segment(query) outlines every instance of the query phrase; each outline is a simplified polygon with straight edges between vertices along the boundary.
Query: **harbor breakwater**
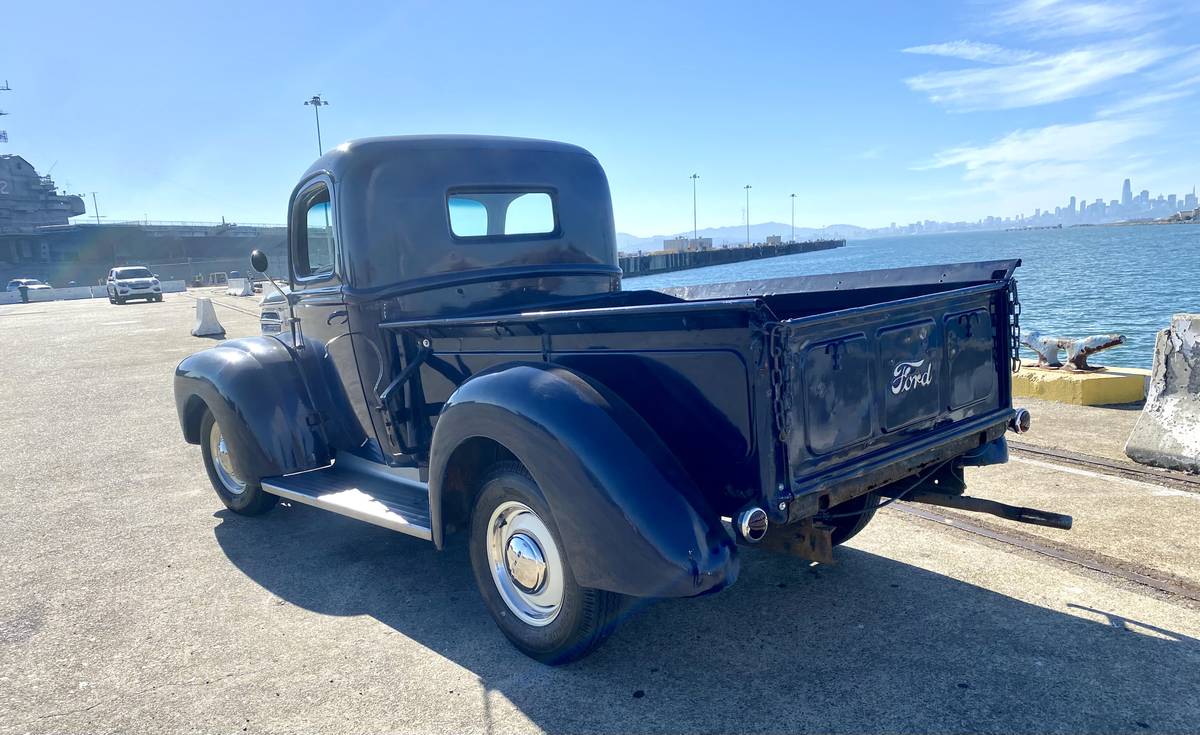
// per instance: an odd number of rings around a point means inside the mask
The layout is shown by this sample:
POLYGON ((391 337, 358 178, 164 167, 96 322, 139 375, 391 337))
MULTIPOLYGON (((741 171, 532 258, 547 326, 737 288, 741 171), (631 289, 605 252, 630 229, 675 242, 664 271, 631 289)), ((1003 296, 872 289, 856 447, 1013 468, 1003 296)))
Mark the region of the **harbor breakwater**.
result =
POLYGON ((620 255, 619 263, 625 277, 642 276, 703 267, 803 253, 828 250, 845 246, 846 241, 840 239, 775 244, 759 244, 748 246, 705 250, 640 253, 635 255, 620 255))

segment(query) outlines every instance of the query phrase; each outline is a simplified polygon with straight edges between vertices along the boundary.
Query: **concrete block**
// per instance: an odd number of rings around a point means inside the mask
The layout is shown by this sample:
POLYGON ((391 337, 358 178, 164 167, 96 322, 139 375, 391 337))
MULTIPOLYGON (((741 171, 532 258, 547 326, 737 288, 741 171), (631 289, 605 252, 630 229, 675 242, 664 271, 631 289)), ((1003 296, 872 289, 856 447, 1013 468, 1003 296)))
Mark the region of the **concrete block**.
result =
POLYGON ((28 290, 28 295, 30 303, 37 302, 55 301, 58 297, 56 294, 57 289, 32 289, 28 290))
POLYGON ((1126 444, 1125 453, 1132 459, 1143 464, 1200 473, 1200 314, 1175 314, 1169 327, 1158 333, 1146 404, 1126 444))
POLYGON ((225 336, 225 330, 217 318, 212 301, 208 298, 198 298, 196 305, 196 319, 191 332, 192 336, 211 337, 221 337, 225 336))
POLYGON ((1024 364, 1019 372, 1013 375, 1013 396, 1018 397, 1027 397, 1078 405, 1095 406, 1128 403, 1141 401, 1145 396, 1147 378, 1149 371, 1144 369, 1109 367, 1099 371, 1085 372, 1040 368, 1033 364, 1024 364))
POLYGON ((186 282, 183 280, 170 280, 161 282, 161 290, 165 293, 180 293, 186 291, 186 282))
POLYGON ((232 296, 249 296, 253 295, 253 286, 250 280, 246 278, 237 277, 228 279, 227 284, 226 294, 232 296))
POLYGON ((71 300, 92 298, 92 291, 91 287, 83 286, 85 287, 75 287, 57 288, 53 290, 55 300, 71 300))

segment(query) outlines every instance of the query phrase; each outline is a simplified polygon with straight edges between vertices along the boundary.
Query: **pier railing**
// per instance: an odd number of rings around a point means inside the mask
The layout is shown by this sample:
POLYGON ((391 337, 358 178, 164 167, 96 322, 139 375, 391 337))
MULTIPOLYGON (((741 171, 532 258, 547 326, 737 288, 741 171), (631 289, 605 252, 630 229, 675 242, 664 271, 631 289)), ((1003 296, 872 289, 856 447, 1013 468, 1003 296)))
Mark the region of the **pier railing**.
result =
POLYGON ((813 241, 772 244, 758 244, 749 246, 703 250, 658 252, 620 255, 619 263, 625 277, 642 276, 695 268, 832 249, 846 245, 844 240, 818 240, 813 241))

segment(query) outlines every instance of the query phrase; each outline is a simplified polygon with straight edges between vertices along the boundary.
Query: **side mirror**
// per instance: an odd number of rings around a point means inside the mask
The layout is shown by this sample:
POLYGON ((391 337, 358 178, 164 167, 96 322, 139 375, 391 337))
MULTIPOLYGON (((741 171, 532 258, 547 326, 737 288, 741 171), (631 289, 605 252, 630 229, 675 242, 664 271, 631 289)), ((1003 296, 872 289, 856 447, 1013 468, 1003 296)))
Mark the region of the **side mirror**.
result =
POLYGON ((252 251, 250 258, 251 266, 257 271, 265 274, 269 265, 267 256, 261 251, 256 249, 252 251))

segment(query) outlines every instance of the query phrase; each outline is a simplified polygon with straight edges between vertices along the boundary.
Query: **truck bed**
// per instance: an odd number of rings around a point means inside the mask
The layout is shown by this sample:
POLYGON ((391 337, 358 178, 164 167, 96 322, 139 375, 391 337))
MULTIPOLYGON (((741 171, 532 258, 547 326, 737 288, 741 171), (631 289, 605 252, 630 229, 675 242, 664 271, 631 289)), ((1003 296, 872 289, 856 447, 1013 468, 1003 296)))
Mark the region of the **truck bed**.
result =
POLYGON ((418 401, 396 416, 403 442, 420 464, 420 448, 430 435, 441 404, 468 376, 504 363, 527 361, 558 363, 604 385, 638 412, 662 439, 715 508, 726 514, 752 500, 769 502, 783 494, 804 514, 906 476, 942 458, 969 451, 1000 435, 1011 412, 1009 372, 1014 353, 1015 260, 650 291, 626 291, 568 300, 517 313, 384 322, 379 328, 395 336, 394 361, 384 372, 393 377, 420 358, 418 401), (427 340, 427 355, 417 357, 427 340))

